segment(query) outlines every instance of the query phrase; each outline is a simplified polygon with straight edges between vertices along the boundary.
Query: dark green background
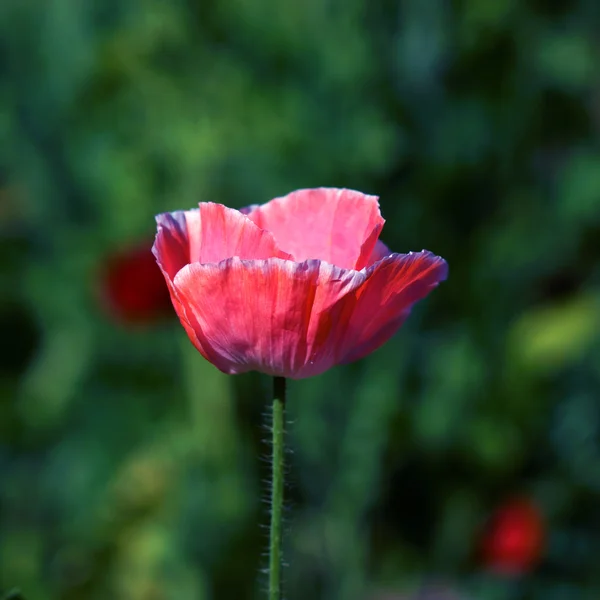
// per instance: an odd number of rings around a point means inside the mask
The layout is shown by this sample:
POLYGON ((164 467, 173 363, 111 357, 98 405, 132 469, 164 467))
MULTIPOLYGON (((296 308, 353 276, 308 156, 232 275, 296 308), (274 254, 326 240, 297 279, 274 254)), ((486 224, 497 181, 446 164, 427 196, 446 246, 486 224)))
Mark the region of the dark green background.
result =
POLYGON ((134 330, 113 320, 98 301, 98 271, 115 248, 153 236, 153 214, 212 200, 238 208, 303 187, 345 186, 380 195, 386 225, 381 239, 398 252, 426 248, 448 259, 451 278, 420 305, 398 336, 366 360, 290 386, 288 600, 368 600, 379 590, 403 590, 423 580, 442 579, 476 600, 597 600, 600 596, 600 60, 600 5, 597 0, 328 0, 1 0, 0 7, 0 222, 2 372, 0 382, 0 586, 21 586, 28 600, 222 600, 260 598, 265 538, 261 481, 266 475, 263 417, 271 383, 259 374, 225 377, 198 356, 174 318, 134 330), (522 578, 510 580, 487 574, 476 554, 482 524, 503 498, 525 494, 539 504, 549 527, 542 565, 522 578))

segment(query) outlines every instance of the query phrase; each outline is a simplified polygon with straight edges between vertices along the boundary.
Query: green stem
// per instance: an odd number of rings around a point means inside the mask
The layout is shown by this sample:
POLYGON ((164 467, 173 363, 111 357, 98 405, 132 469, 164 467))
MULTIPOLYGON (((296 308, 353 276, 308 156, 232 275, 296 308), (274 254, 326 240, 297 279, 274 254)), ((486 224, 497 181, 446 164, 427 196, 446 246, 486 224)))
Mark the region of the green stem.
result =
POLYGON ((282 377, 274 377, 273 386, 272 429, 272 474, 271 507, 270 539, 269 552, 269 600, 280 600, 281 596, 282 530, 282 522, 284 487, 284 413, 286 397, 286 380, 282 377))

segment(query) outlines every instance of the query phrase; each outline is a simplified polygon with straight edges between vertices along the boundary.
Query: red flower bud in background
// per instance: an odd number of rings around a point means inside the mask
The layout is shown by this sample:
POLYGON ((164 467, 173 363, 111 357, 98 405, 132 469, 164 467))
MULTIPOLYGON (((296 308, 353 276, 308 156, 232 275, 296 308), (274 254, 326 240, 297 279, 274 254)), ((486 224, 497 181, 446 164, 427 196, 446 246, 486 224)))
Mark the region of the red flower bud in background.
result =
POLYGON ((541 557, 545 542, 545 523, 539 507, 529 499, 512 499, 502 506, 493 514, 482 540, 482 551, 484 563, 488 569, 500 575, 515 576, 528 572, 537 565, 541 557))
POLYGON ((119 321, 129 324, 148 324, 173 313, 172 302, 162 274, 151 251, 152 242, 131 246, 111 256, 103 266, 101 277, 101 296, 111 315, 119 321))

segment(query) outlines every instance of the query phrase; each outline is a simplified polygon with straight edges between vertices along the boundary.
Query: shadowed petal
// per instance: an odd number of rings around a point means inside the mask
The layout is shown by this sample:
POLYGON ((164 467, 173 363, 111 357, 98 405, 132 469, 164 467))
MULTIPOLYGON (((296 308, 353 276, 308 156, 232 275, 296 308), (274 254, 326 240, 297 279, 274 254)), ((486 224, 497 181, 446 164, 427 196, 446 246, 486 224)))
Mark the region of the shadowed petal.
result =
POLYGON ((158 214, 156 220, 158 229, 152 251, 163 274, 171 299, 174 308, 186 332, 194 344, 204 357, 212 361, 212 356, 209 349, 205 348, 202 341, 191 326, 184 306, 180 301, 177 293, 173 285, 173 280, 178 271, 189 263, 189 247, 186 216, 190 211, 175 211, 177 212, 158 214))
POLYGON ((233 374, 257 369, 267 374, 298 378, 318 374, 335 365, 335 336, 329 335, 340 320, 343 307, 338 301, 364 281, 364 274, 354 271, 346 271, 319 261, 294 262, 277 259, 249 261, 232 258, 218 264, 189 264, 176 275, 175 286, 190 319, 190 324, 204 347, 198 349, 204 354, 208 348, 213 357, 209 360, 224 372, 233 374))
POLYGON ((406 254, 392 254, 367 269, 367 278, 360 288, 355 291, 356 301, 351 315, 346 324, 346 330, 340 346, 340 362, 351 362, 359 359, 374 351, 392 337, 409 314, 413 305, 424 297, 442 281, 446 279, 448 271, 447 263, 441 258, 428 251, 406 254))
POLYGON ((184 266, 189 263, 189 245, 186 218, 186 211, 176 211, 176 212, 160 214, 156 216, 157 232, 152 251, 163 274, 171 280, 173 280, 177 272, 184 266))
POLYGON ((391 250, 380 240, 377 241, 370 257, 367 266, 370 266, 376 262, 392 254, 391 250))
POLYGON ((297 191, 258 207, 251 206, 243 210, 258 226, 273 233, 279 247, 290 253, 297 262, 312 259, 318 259, 343 268, 360 270, 368 264, 384 222, 379 210, 378 198, 352 190, 329 188, 318 188, 297 191))

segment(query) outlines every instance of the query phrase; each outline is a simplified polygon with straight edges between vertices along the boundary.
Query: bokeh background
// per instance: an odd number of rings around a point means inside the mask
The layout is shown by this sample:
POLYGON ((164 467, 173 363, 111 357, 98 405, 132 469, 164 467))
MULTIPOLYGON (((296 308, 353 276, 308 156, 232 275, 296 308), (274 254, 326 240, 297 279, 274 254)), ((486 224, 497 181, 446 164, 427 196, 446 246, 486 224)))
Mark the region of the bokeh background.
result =
POLYGON ((240 600, 264 597, 264 479, 268 474, 265 420, 270 381, 259 374, 225 377, 196 354, 168 305, 149 255, 155 214, 211 200, 240 208, 304 187, 349 187, 380 195, 386 225, 381 239, 398 252, 426 248, 448 259, 451 278, 419 305, 399 335, 366 360, 290 386, 286 598, 290 600, 514 600, 597 600, 600 595, 600 6, 597 0, 310 0, 283 2, 276 0, 3 0, 0 4, 0 338, 0 585, 4 592, 17 585, 28 600, 240 600))

